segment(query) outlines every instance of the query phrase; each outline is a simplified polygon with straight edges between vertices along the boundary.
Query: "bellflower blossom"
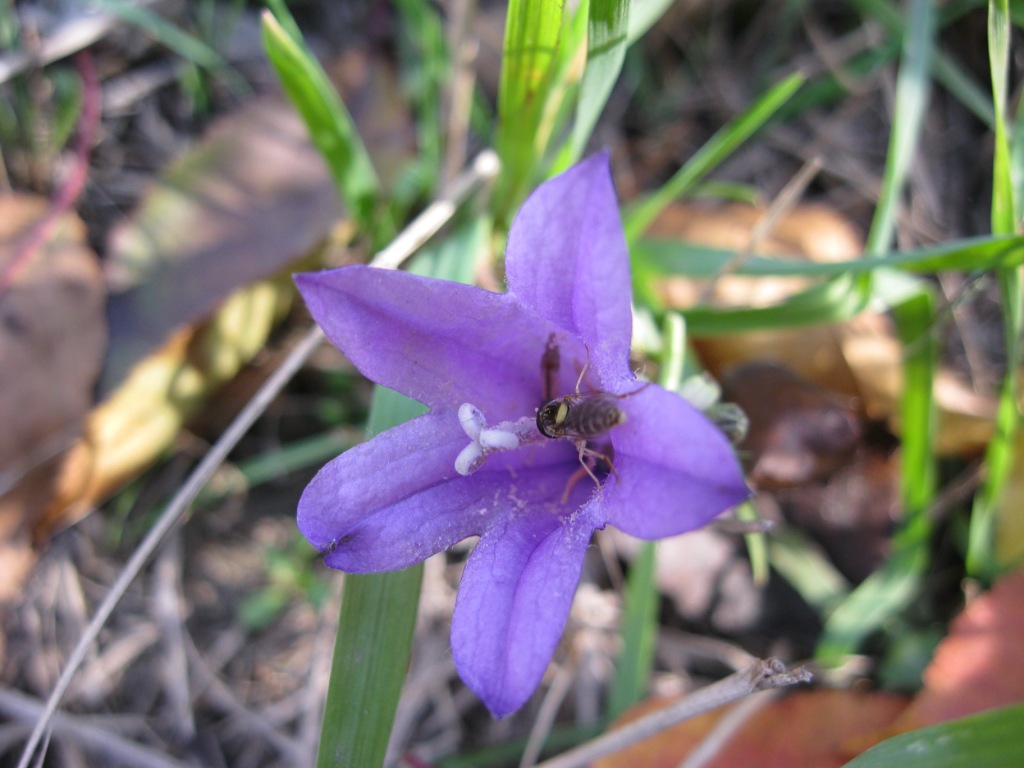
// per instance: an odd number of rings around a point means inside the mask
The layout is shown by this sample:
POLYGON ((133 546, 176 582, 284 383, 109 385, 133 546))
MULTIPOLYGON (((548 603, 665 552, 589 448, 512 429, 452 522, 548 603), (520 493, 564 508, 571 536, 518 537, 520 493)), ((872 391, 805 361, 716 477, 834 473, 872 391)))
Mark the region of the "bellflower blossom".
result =
POLYGON ((429 412, 372 438, 328 463, 306 487, 298 507, 298 526, 331 567, 354 574, 403 569, 472 536, 481 537, 465 566, 451 628, 452 655, 461 676, 497 718, 518 709, 537 687, 563 631, 591 535, 608 524, 642 539, 656 539, 696 529, 749 495, 730 444, 705 416, 676 394, 637 380, 630 366, 631 315, 628 255, 606 153, 594 156, 540 186, 523 205, 510 230, 506 254, 507 292, 500 294, 465 285, 358 265, 295 277, 309 309, 326 334, 367 378, 426 404, 429 412), (561 416, 598 399, 617 416, 605 429, 592 429, 581 438, 544 436, 538 429, 538 408, 559 397, 567 404, 561 416))

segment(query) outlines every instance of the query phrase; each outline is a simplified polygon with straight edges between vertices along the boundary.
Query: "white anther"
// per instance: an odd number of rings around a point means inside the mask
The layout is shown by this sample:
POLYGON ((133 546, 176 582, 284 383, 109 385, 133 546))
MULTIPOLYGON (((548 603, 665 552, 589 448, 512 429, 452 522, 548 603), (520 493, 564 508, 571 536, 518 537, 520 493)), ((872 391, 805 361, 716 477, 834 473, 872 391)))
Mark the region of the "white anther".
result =
POLYGON ((475 406, 469 403, 464 403, 460 407, 458 412, 460 423, 466 434, 474 441, 478 441, 480 437, 482 429, 486 426, 486 421, 482 412, 475 406))
POLYGON ((498 428, 489 428, 481 431, 478 440, 479 445, 486 451, 502 451, 513 450, 519 447, 519 439, 514 433, 498 428))
POLYGON ((537 429, 535 417, 523 417, 514 421, 503 421, 489 428, 483 413, 475 406, 467 402, 459 407, 458 415, 461 426, 472 442, 459 453, 455 461, 455 469, 460 475, 468 476, 480 468, 489 454, 513 450, 534 443, 546 443, 545 439, 537 429))
POLYGON ((474 442, 466 446, 457 457, 455 461, 455 468, 458 473, 463 476, 467 476, 474 473, 483 463, 486 458, 479 444, 474 442))

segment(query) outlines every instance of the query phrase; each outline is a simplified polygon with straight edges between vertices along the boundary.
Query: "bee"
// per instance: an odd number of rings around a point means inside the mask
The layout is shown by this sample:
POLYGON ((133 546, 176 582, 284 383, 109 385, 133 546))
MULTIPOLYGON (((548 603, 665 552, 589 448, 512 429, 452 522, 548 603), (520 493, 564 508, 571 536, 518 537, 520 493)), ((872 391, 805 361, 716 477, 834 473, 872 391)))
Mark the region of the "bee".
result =
POLYGON ((560 355, 555 335, 551 333, 541 360, 541 365, 547 401, 537 410, 536 421, 538 430, 543 436, 553 439, 567 439, 573 442, 578 451, 581 468, 571 477, 562 497, 563 503, 567 500, 571 488, 585 471, 600 489, 601 484, 593 469, 599 461, 605 463, 613 474, 618 477, 611 456, 590 448, 587 442, 607 435, 614 428, 626 422, 627 416, 616 401, 635 393, 617 395, 605 392, 581 392, 580 388, 589 363, 589 355, 576 383, 575 392, 556 398, 552 397, 555 376, 560 362, 560 355))
POLYGON ((610 430, 626 421, 626 413, 614 402, 621 397, 600 392, 584 393, 577 392, 549 401, 538 410, 536 420, 538 429, 544 436, 554 439, 562 438, 577 441, 585 441, 606 435, 610 430))

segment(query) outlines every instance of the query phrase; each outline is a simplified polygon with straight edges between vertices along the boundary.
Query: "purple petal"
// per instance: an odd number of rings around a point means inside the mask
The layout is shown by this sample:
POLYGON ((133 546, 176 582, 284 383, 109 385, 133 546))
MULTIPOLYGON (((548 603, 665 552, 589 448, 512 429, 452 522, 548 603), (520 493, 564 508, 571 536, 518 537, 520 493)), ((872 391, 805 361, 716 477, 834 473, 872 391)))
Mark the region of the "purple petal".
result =
POLYGON ((588 345, 593 369, 603 390, 611 390, 623 379, 629 377, 629 349, 631 333, 630 284, 628 255, 606 153, 598 153, 542 185, 523 204, 510 229, 506 258, 507 281, 510 293, 544 317, 579 336, 588 345))
POLYGON ((350 449, 323 467, 305 489, 299 502, 297 520, 301 532, 321 551, 337 548, 341 540, 356 526, 375 511, 389 507, 448 478, 455 477, 454 460, 468 441, 454 414, 441 412, 422 415, 350 449))
POLYGON ((355 574, 402 569, 447 548, 472 535, 480 535, 497 515, 519 508, 529 508, 537 515, 556 519, 581 505, 593 490, 585 483, 576 483, 565 505, 561 501, 571 470, 567 470, 565 445, 541 446, 532 457, 534 466, 523 466, 522 459, 513 453, 492 457, 484 469, 466 478, 454 473, 454 458, 468 441, 454 414, 425 414, 351 449, 325 466, 307 486, 298 505, 298 527, 317 549, 325 552, 325 564, 355 574), (513 474, 503 467, 511 458, 520 458, 513 474))
MULTIPOLYGON (((467 401, 482 409, 491 422, 530 414, 543 398, 540 362, 549 336, 557 328, 505 294, 497 294, 461 284, 356 265, 323 272, 295 275, 295 280, 313 316, 331 340, 367 378, 397 390, 433 408, 455 408, 467 401)), ((574 340, 565 337, 563 343, 570 346, 574 340)))
POLYGON ((453 656, 461 678, 474 690, 496 718, 518 709, 536 689, 560 639, 581 573, 584 555, 593 532, 602 525, 593 501, 566 518, 532 513, 504 516, 486 531, 466 565, 458 594, 451 632, 453 656))
POLYGON ((637 393, 620 400, 629 420, 611 433, 618 480, 611 476, 605 486, 603 511, 609 523, 630 534, 647 540, 675 535, 700 527, 728 508, 741 502, 749 496, 742 472, 731 446, 722 433, 701 413, 682 398, 656 385, 648 385, 637 393))

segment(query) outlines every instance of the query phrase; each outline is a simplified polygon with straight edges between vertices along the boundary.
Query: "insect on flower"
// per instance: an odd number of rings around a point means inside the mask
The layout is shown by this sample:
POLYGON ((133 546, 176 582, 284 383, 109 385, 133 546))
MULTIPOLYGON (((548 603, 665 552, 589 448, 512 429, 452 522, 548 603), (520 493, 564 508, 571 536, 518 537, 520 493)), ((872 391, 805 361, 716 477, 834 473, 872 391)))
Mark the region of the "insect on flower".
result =
MULTIPOLYGON (((633 392, 619 395, 603 392, 581 392, 580 388, 589 364, 589 357, 579 376, 574 393, 552 399, 552 383, 560 363, 560 352, 553 333, 547 343, 541 362, 545 383, 545 394, 547 401, 537 412, 536 422, 539 432, 547 438, 571 440, 577 447, 582 468, 600 488, 600 482, 593 469, 597 462, 604 462, 614 475, 619 477, 611 456, 589 447, 587 442, 607 435, 614 427, 626 423, 627 417, 616 401, 641 391, 646 385, 633 392)), ((578 471, 570 478, 562 497, 567 498, 570 490, 582 474, 578 471)))
POLYGON ((499 293, 400 272, 355 265, 295 277, 310 310, 327 335, 365 376, 424 404, 430 410, 347 451, 320 470, 299 500, 298 525, 329 566, 352 574, 404 569, 470 537, 480 537, 463 570, 451 628, 452 657, 462 678, 498 718, 520 708, 539 685, 562 636, 593 533, 609 525, 641 539, 652 540, 697 529, 749 495, 731 445, 708 419, 680 396, 655 384, 640 384, 630 366, 631 315, 629 257, 606 153, 601 153, 543 184, 524 202, 510 229, 505 261, 507 292, 499 293), (574 367, 586 350, 584 374, 574 367))

